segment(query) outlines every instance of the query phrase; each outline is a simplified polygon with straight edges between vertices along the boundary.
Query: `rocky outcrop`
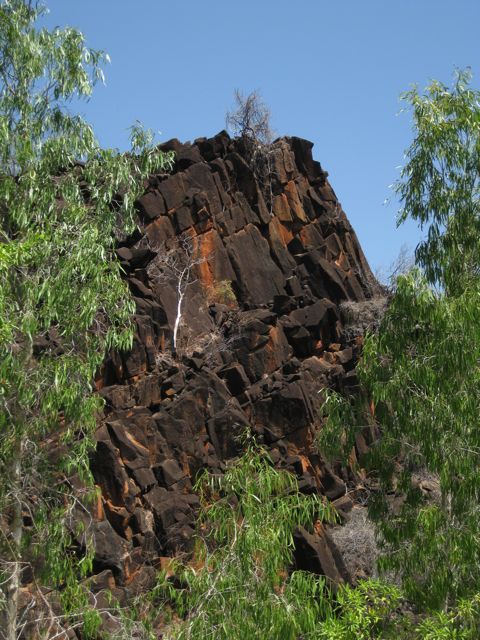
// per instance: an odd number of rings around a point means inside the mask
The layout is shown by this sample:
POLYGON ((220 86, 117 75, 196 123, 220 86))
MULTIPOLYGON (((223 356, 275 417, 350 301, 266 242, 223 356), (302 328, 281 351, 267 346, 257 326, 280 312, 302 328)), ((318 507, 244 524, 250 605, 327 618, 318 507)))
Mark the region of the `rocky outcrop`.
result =
MULTIPOLYGON (((356 342, 345 343, 339 307, 343 301, 364 301, 376 293, 376 284, 355 235, 319 163, 313 160, 311 142, 294 137, 277 140, 268 152, 270 175, 259 178, 242 152, 242 144, 223 133, 185 145, 173 139, 163 147, 176 152, 176 165, 173 174, 152 176, 138 206, 140 221, 138 232, 119 244, 118 253, 137 306, 135 342, 131 353, 110 355, 99 376, 96 386, 106 402, 105 416, 97 431, 98 446, 91 465, 103 497, 97 511, 95 569, 119 587, 141 588, 163 558, 191 548, 198 502, 191 485, 202 468, 221 473, 227 460, 241 452, 242 435, 249 428, 269 449, 274 463, 297 474, 301 491, 321 493, 333 501, 345 498, 345 471, 329 467, 313 445, 314 433, 320 426, 321 390, 328 387, 355 389, 356 342), (164 256, 180 251, 179 238, 188 239, 193 274, 186 292, 176 355, 172 355, 172 334, 177 312, 177 283, 171 272, 156 278, 164 256)), ((331 546, 300 531, 297 561, 303 568, 309 556, 316 556, 311 568, 345 578, 345 569, 337 564, 331 546)))

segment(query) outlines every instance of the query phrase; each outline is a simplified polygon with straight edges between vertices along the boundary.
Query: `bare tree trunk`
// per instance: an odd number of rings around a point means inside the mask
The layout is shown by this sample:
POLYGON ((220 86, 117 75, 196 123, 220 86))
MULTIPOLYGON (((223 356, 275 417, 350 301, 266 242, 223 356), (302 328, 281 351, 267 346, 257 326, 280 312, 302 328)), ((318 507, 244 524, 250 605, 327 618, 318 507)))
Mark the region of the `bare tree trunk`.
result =
MULTIPOLYGON (((6 565, 7 582, 5 586, 5 599, 3 617, 5 622, 3 636, 7 640, 17 640, 17 633, 19 598, 21 584, 23 527, 22 508, 24 472, 23 457, 25 452, 26 438, 26 426, 29 422, 18 403, 12 408, 13 428, 16 432, 15 442, 12 448, 9 464, 10 473, 8 478, 11 499, 9 512, 10 520, 7 533, 8 543, 6 565)), ((27 372, 34 367, 33 357, 33 346, 31 338, 24 346, 22 364, 27 372)))
MULTIPOLYGON (((441 493, 441 502, 442 510, 446 517, 447 523, 447 528, 454 525, 453 519, 452 496, 452 490, 442 490, 441 493)), ((452 600, 451 596, 447 594, 444 601, 443 608, 443 612, 447 613, 452 604, 452 600)))
POLYGON ((10 531, 10 557, 8 568, 9 577, 6 589, 6 599, 4 611, 4 617, 5 621, 4 630, 4 634, 5 640, 17 640, 17 628, 19 593, 21 584, 20 577, 21 568, 20 557, 20 549, 23 531, 21 496, 21 479, 22 466, 21 462, 22 450, 22 444, 20 440, 16 445, 11 464, 11 475, 10 479, 12 496, 12 509, 10 531))
POLYGON ((175 320, 173 336, 173 346, 175 354, 177 350, 177 341, 178 331, 182 314, 182 305, 185 292, 181 287, 181 282, 179 282, 178 291, 177 313, 175 320))

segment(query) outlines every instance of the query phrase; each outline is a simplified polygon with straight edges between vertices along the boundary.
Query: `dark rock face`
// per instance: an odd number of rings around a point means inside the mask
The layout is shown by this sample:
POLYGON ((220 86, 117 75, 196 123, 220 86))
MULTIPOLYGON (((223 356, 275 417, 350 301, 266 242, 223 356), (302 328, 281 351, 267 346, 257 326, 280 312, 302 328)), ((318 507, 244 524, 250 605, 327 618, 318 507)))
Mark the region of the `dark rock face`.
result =
MULTIPOLYGON (((159 566, 161 558, 191 548, 198 502, 191 485, 200 469, 221 472, 227 460, 241 453, 240 438, 248 426, 267 445, 276 464, 296 473, 303 492, 320 492, 333 501, 345 494, 345 480, 326 464, 313 446, 313 435, 320 426, 319 411, 322 388, 351 386, 357 346, 342 342, 342 328, 338 306, 342 301, 362 301, 376 294, 377 287, 355 235, 319 163, 313 160, 310 142, 297 138, 282 138, 270 150, 271 174, 267 184, 257 179, 237 143, 224 133, 186 145, 174 140, 163 146, 177 151, 174 174, 153 176, 138 203, 141 230, 117 249, 137 305, 135 342, 131 353, 110 355, 96 383, 106 402, 105 417, 97 431, 98 448, 91 462, 94 476, 103 493, 96 530, 98 571, 110 571, 118 586, 145 584, 145 567, 159 566), (171 356, 172 333, 177 309, 176 282, 172 279, 155 280, 151 266, 166 252, 176 248, 180 234, 187 234, 199 260, 186 293, 176 357, 171 356), (222 298, 221 289, 227 283, 235 297, 222 298)), ((297 532, 297 564, 329 575, 333 580, 346 578, 329 539, 297 532)))

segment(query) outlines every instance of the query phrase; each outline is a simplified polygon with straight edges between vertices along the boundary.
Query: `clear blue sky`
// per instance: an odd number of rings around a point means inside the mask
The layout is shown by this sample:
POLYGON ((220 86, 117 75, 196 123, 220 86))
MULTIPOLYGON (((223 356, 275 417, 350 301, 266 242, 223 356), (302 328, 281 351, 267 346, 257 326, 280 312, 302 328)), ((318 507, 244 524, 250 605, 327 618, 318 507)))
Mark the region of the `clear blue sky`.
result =
POLYGON ((414 224, 395 230, 396 203, 382 204, 391 194, 388 187, 396 178, 411 136, 409 116, 400 112, 399 94, 417 82, 422 88, 432 77, 450 83, 454 67, 472 66, 475 88, 480 86, 480 0, 241 0, 46 0, 50 9, 47 24, 77 26, 87 37, 87 45, 106 50, 112 59, 106 70, 106 87, 98 87, 91 101, 81 109, 94 126, 102 145, 126 148, 128 126, 137 120, 161 133, 160 140, 176 137, 183 141, 214 134, 224 127, 225 112, 231 107, 234 88, 247 92, 258 88, 272 111, 272 124, 279 135, 297 135, 314 141, 314 156, 330 174, 330 180, 357 233, 372 268, 389 266, 404 242, 413 249, 420 236, 414 224))

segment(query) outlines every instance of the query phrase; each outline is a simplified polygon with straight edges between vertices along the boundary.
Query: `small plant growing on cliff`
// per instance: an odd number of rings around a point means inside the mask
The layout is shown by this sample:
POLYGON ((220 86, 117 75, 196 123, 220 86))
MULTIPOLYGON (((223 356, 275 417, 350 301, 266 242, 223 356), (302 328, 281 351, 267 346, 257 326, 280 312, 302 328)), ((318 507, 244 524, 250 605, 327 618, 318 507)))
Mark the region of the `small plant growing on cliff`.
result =
POLYGON ((207 295, 207 300, 209 304, 213 304, 217 303, 229 306, 237 306, 237 300, 230 280, 221 280, 208 288, 207 295))
MULTIPOLYGON (((90 126, 63 106, 73 99, 89 97, 96 81, 103 79, 101 64, 108 58, 101 52, 85 48, 83 35, 75 29, 37 30, 36 22, 44 12, 42 5, 26 0, 4 0, 0 5, 0 425, 0 628, 5 640, 36 636, 39 631, 51 637, 63 636, 63 631, 83 623, 85 637, 95 625, 95 616, 73 623, 70 613, 88 604, 86 592, 77 586, 92 565, 89 537, 76 513, 88 514, 92 485, 89 460, 97 414, 103 403, 92 392, 92 382, 108 348, 127 349, 132 343, 131 315, 135 308, 114 253, 116 234, 134 229, 134 200, 141 194, 146 176, 170 165, 173 159, 150 146, 151 137, 138 127, 132 129, 132 155, 100 149, 90 126), (29 610, 36 623, 20 615, 20 592, 23 580, 58 588, 64 614, 42 621, 33 602, 29 610), (72 534, 80 542, 77 549, 72 548, 72 534)), ((44 605, 49 597, 37 591, 44 605)))

